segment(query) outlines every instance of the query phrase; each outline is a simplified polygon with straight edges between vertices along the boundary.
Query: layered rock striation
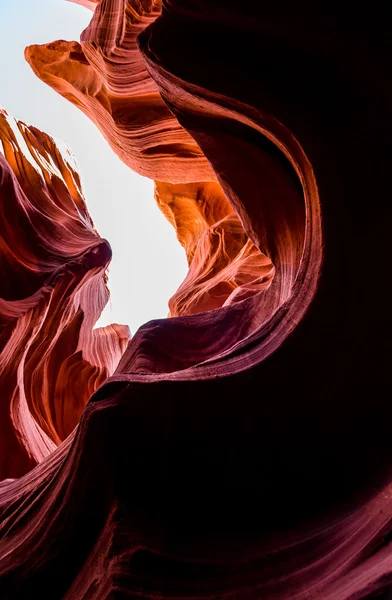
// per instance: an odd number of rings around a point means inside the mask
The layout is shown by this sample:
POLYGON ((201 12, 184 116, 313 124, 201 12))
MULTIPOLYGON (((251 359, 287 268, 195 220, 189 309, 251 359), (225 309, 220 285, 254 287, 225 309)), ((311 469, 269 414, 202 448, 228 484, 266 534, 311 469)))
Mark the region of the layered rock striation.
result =
POLYGON ((125 2, 121 0, 97 3, 91 23, 82 34, 80 43, 60 40, 48 44, 28 46, 25 53, 26 59, 38 77, 79 108, 96 124, 118 156, 135 171, 150 178, 173 183, 193 181, 213 180, 215 177, 203 154, 191 136, 183 129, 162 100, 155 82, 149 75, 137 46, 137 36, 160 15, 161 0, 125 2))
POLYGON ((1 265, 0 334, 1 343, 0 374, 2 397, 1 407, 0 464, 0 478, 20 476, 46 457, 75 429, 90 395, 114 370, 129 340, 128 327, 115 325, 92 330, 108 298, 105 272, 111 257, 110 245, 98 235, 87 211, 75 162, 68 148, 59 148, 50 136, 8 116, 5 111, 0 111, 1 211, 0 238, 1 265))
MULTIPOLYGON (((350 11, 332 1, 326 9, 304 3, 288 6, 213 0, 164 0, 162 7, 151 0, 101 0, 80 43, 63 41, 27 49, 26 57, 40 78, 80 107, 97 124, 115 151, 130 167, 155 180, 156 202, 175 229, 189 261, 189 274, 169 303, 172 318, 148 322, 134 334, 114 371, 90 397, 77 428, 39 463, 25 464, 23 477, 0 482, 0 592, 7 598, 79 599, 96 598, 196 598, 254 600, 387 600, 392 588, 391 516, 392 448, 390 440, 389 362, 390 312, 386 294, 389 260, 389 179, 392 91, 386 76, 390 67, 388 22, 371 11, 350 11)), ((28 212, 37 192, 34 180, 23 194, 12 166, 12 151, 3 168, 4 207, 10 197, 12 216, 22 204, 20 226, 29 233, 30 252, 22 245, 8 255, 7 280, 16 290, 3 301, 25 302, 37 292, 65 255, 76 271, 105 290, 104 273, 109 257, 107 244, 98 237, 84 209, 73 212, 79 197, 67 202, 76 175, 67 175, 67 192, 45 204, 50 223, 67 224, 66 249, 54 242, 39 219, 28 212), (75 220, 56 217, 59 202, 75 220)), ((62 406, 76 415, 67 431, 46 414, 35 395, 27 402, 30 422, 50 437, 55 422, 60 442, 78 421, 82 395, 73 393, 62 406)), ((88 347, 95 308, 87 293, 79 295, 86 332, 77 339, 88 347)), ((60 341, 52 361, 76 351, 60 341)), ((32 328, 23 320, 27 344, 34 345, 32 328)), ((1 355, 4 366, 10 369, 13 347, 1 355)), ((21 437, 10 418, 6 438, 21 437)), ((93 364, 92 353, 76 345, 84 360, 93 364)), ((34 348, 31 365, 45 348, 43 341, 34 348)), ((21 376, 9 374, 11 396, 21 376)), ((66 294, 60 282, 51 294, 66 294)), ((12 244, 5 225, 6 250, 12 244)))

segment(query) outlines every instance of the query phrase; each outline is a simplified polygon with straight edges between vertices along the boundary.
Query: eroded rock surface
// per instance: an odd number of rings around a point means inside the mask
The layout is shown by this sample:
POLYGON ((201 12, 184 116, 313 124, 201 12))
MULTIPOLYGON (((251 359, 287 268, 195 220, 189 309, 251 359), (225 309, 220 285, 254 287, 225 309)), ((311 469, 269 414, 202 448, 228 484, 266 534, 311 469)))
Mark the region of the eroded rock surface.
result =
POLYGON ((37 76, 83 111, 99 128, 115 152, 127 165, 140 174, 160 181, 177 182, 201 181, 216 179, 203 154, 189 134, 183 129, 164 103, 153 79, 149 76, 137 46, 137 35, 159 16, 161 8, 161 0, 133 1, 114 0, 98 3, 90 25, 82 34, 80 43, 60 40, 48 44, 28 46, 25 55, 37 76))
POLYGON ((271 261, 249 240, 238 217, 233 211, 220 186, 215 182, 188 184, 169 184, 157 182, 155 188, 155 198, 160 209, 176 229, 178 240, 185 249, 189 266, 189 272, 183 283, 169 301, 169 317, 190 314, 211 310, 242 300, 267 288, 272 281, 274 269, 271 261))
MULTIPOLYGON (((90 27, 82 34, 81 42, 59 42, 29 49, 26 56, 39 76, 76 104, 94 120, 117 153, 132 168, 156 180, 156 202, 175 228, 188 257, 190 273, 171 301, 172 318, 153 321, 141 327, 127 347, 113 375, 91 396, 77 427, 62 444, 22 478, 0 483, 0 591, 5 598, 84 599, 141 597, 146 598, 269 600, 388 600, 392 587, 391 517, 392 445, 390 440, 389 347, 392 329, 386 290, 389 268, 391 212, 389 198, 392 130, 389 23, 378 11, 347 10, 333 1, 326 7, 302 2, 289 5, 211 0, 165 0, 162 7, 151 0, 105 0, 97 4, 90 27)), ((7 277, 17 291, 16 302, 42 288, 43 273, 27 277, 28 261, 11 253, 7 277)), ((77 238, 70 255, 89 257, 83 272, 91 272, 91 248, 108 249, 93 230, 82 228, 76 218, 77 238)), ((48 269, 61 251, 55 243, 54 259, 46 248, 35 258, 48 269)), ((96 279, 104 287, 103 272, 109 256, 100 250, 96 279)), ((5 207, 16 185, 2 176, 5 207)))
POLYGON ((0 478, 20 476, 47 456, 69 435, 78 423, 87 401, 96 388, 114 371, 129 339, 128 327, 118 325, 92 330, 108 298, 105 271, 111 256, 110 245, 98 235, 87 211, 74 158, 66 147, 60 149, 49 135, 12 118, 0 110, 1 210, 0 230, 1 274, 0 315, 1 331, 0 384, 2 392, 0 428, 0 478))

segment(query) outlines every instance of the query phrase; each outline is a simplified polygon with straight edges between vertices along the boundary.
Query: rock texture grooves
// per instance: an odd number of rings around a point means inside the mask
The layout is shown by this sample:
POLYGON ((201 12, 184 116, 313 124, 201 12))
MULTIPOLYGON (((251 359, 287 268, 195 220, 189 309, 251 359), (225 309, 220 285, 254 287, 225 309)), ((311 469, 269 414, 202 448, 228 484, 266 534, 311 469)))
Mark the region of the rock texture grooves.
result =
POLYGON ((170 317, 206 311, 240 301, 267 288, 272 281, 274 270, 272 263, 251 241, 245 232, 240 220, 227 200, 220 186, 214 182, 187 184, 169 184, 156 182, 155 195, 158 206, 176 229, 178 239, 186 251, 189 267, 188 275, 175 294, 169 301, 170 317))
POLYGON ((0 427, 0 478, 21 476, 50 454, 74 429, 91 394, 114 371, 129 339, 128 327, 115 325, 93 331, 93 326, 109 297, 104 276, 111 254, 109 244, 99 237, 87 212, 75 163, 68 149, 60 150, 51 137, 8 116, 5 111, 0 111, 0 211, 0 253, 1 287, 0 310, 0 384, 2 392, 0 427))
POLYGON ((190 135, 182 128, 163 102, 155 82, 149 76, 137 46, 137 36, 144 28, 155 20, 160 12, 161 0, 127 2, 116 0, 98 3, 90 25, 82 34, 80 44, 76 42, 56 41, 49 44, 29 46, 26 50, 26 58, 39 78, 76 105, 95 122, 113 149, 126 164, 142 175, 162 181, 176 182, 195 181, 214 178, 213 172, 199 148, 190 135))
MULTIPOLYGON (((389 23, 381 11, 347 10, 333 1, 326 7, 302 2, 290 5, 224 0, 165 0, 162 7, 151 0, 101 0, 79 44, 65 41, 28 49, 26 56, 38 75, 91 116, 122 160, 138 171, 156 180, 156 202, 175 227, 191 266, 188 276, 170 303, 173 318, 146 323, 133 337, 113 374, 92 394, 75 431, 22 478, 0 482, 0 594, 6 598, 61 600, 140 598, 252 600, 387 600, 392 590, 392 457, 389 376, 391 321, 387 290, 389 266, 391 105, 389 23)), ((43 184, 22 192, 12 165, 12 151, 2 169, 3 207, 23 205, 17 226, 27 230, 35 260, 20 243, 12 253, 5 226, 6 292, 3 302, 25 302, 41 289, 64 255, 69 263, 85 256, 84 277, 96 269, 96 283, 104 287, 103 273, 109 257, 106 243, 99 239, 81 208, 64 250, 51 241, 51 254, 34 236, 47 241, 48 231, 27 211, 43 184)), ((27 402, 30 421, 51 437, 44 413, 40 421, 37 399, 27 402)), ((49 201, 51 223, 62 224, 55 211, 60 199, 49 201)), ((2 439, 13 438, 21 439, 10 425, 2 439)), ((85 302, 86 323, 95 309, 85 302)), ((74 389, 65 402, 80 402, 74 389)), ((14 303, 5 315, 20 316, 14 303)), ((61 284, 52 286, 54 294, 63 294, 61 284)))

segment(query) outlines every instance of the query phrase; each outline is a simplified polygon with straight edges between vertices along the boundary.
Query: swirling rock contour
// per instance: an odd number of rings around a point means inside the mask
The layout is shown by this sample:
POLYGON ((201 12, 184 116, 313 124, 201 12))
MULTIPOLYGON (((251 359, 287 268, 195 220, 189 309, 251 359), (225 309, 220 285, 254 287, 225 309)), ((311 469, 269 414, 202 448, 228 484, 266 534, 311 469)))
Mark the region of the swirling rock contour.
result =
POLYGON ((218 308, 242 300, 267 288, 272 280, 274 270, 271 262, 248 238, 238 217, 233 211, 220 186, 216 182, 189 184, 167 184, 156 181, 155 190, 155 198, 160 209, 176 229, 178 239, 186 251, 189 267, 189 271, 184 281, 169 301, 169 316, 173 317, 183 314, 193 314, 218 308))
MULTIPOLYGON (((290 5, 214 0, 165 0, 161 16, 137 36, 145 66, 169 109, 203 152, 252 244, 273 264, 274 276, 265 289, 215 310, 147 323, 134 335, 114 374, 90 399, 75 433, 24 478, 0 484, 0 589, 5 597, 77 600, 91 598, 189 598, 255 600, 387 600, 392 588, 391 403, 386 392, 389 388, 391 317, 384 286, 389 271, 391 103, 389 21, 376 11, 354 11, 332 1, 326 7, 302 2, 290 5)), ((108 24, 99 43, 111 45, 122 38, 120 3, 127 16, 130 4, 106 0, 98 6, 98 16, 108 24)), ((185 210, 176 230, 190 257, 196 255, 199 237, 185 210)), ((156 188, 170 199, 172 191, 156 188)), ((185 183, 204 182, 202 177, 185 183)))
POLYGON ((113 1, 98 4, 90 25, 82 34, 81 43, 60 41, 49 44, 29 46, 26 50, 26 59, 40 78, 79 107, 96 123, 120 158, 138 172, 156 179, 156 199, 160 208, 182 237, 192 237, 194 247, 191 253, 186 249, 190 270, 185 280, 169 302, 169 316, 177 316, 210 310, 250 296, 268 287, 272 279, 274 270, 270 260, 249 239, 238 216, 234 213, 219 185, 210 180, 216 177, 190 136, 173 117, 162 100, 153 79, 149 77, 136 43, 137 35, 160 14, 161 2, 113 1), (214 213, 222 214, 213 221, 214 213))
POLYGON ((98 4, 91 22, 81 37, 81 43, 75 42, 57 41, 49 44, 28 46, 25 53, 26 59, 38 77, 78 107, 97 125, 116 153, 127 165, 142 175, 161 181, 180 183, 215 179, 213 172, 199 148, 166 107, 153 80, 149 77, 136 43, 137 35, 160 14, 161 0, 138 1, 109 0, 98 4))
POLYGON ((0 312, 1 333, 0 378, 2 391, 0 429, 0 477, 17 477, 44 458, 69 435, 76 425, 90 395, 114 371, 129 339, 128 327, 115 325, 93 331, 93 326, 108 299, 105 272, 111 253, 108 243, 100 238, 94 227, 86 208, 74 159, 66 147, 61 150, 51 137, 8 116, 5 111, 0 111, 1 187, 0 263, 1 277, 0 312))

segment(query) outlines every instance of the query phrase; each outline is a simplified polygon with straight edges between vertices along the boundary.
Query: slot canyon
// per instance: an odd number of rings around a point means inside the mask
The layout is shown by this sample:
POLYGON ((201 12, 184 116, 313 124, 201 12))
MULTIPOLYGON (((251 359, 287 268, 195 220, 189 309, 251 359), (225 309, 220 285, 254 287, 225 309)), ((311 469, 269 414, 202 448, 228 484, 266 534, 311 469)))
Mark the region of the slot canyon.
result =
POLYGON ((111 241, 101 236, 90 215, 73 149, 2 108, 0 114, 0 596, 3 600, 115 600, 143 598, 154 600, 392 600, 392 459, 390 377, 392 322, 388 289, 391 216, 390 185, 392 122, 391 44, 386 2, 366 8, 332 1, 327 4, 221 0, 70 0, 90 11, 92 19, 77 41, 58 40, 26 46, 25 59, 37 78, 79 109, 97 128, 114 154, 130 169, 154 182, 154 207, 170 223, 187 259, 188 273, 168 301, 168 318, 150 320, 131 334, 127 323, 94 327, 110 297, 111 241))

